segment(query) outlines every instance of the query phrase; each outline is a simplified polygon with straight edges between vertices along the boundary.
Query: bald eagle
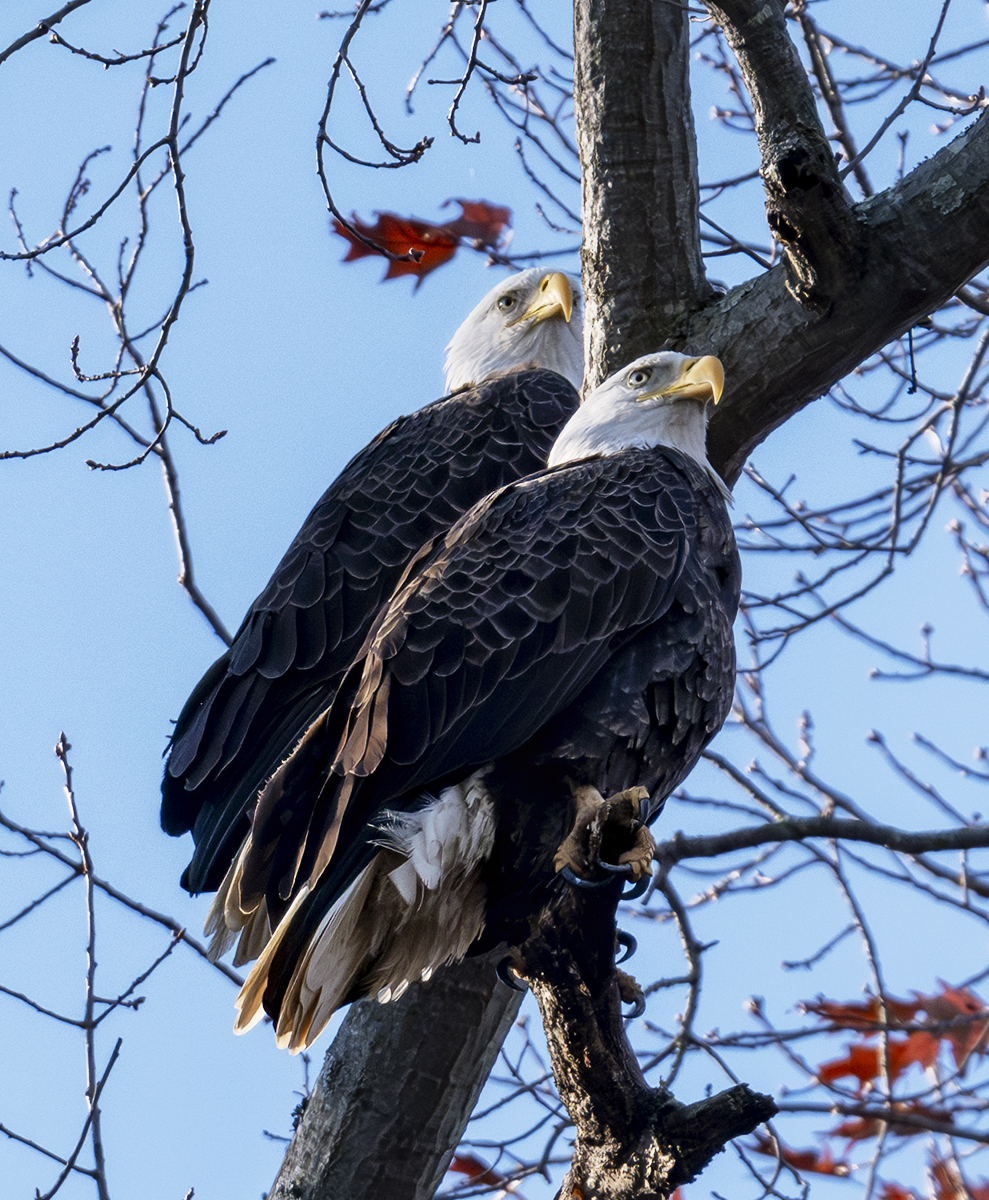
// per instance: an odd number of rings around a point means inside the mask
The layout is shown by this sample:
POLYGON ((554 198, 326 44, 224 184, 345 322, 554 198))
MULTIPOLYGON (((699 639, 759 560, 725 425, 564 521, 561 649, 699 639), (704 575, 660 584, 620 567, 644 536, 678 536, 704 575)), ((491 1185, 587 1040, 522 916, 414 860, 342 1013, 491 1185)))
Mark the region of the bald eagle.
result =
POLYGON ((190 696, 174 727, 162 787, 161 824, 171 836, 192 830, 197 849, 182 881, 190 892, 215 890, 243 841, 258 792, 332 696, 359 649, 380 606, 392 592, 412 556, 487 493, 542 467, 561 426, 576 408, 583 367, 581 292, 576 278, 530 268, 499 283, 475 307, 449 342, 446 365, 449 396, 393 423, 354 458, 316 504, 261 595, 253 603, 228 650, 212 666, 190 696))
POLYGON ((261 953, 238 999, 237 1030, 249 1028, 266 1010, 274 1017, 279 1044, 296 1051, 310 1044, 337 1006, 360 997, 393 998, 441 965, 500 942, 522 943, 532 916, 559 881, 560 852, 582 797, 643 787, 642 822, 651 821, 727 717, 734 680, 733 626, 741 575, 722 482, 706 461, 705 405, 719 398, 724 378, 718 360, 664 352, 638 359, 592 393, 556 439, 546 470, 505 486, 477 504, 419 561, 383 607, 343 688, 261 793, 249 838, 218 893, 211 920, 221 948, 240 930, 242 958, 261 953))

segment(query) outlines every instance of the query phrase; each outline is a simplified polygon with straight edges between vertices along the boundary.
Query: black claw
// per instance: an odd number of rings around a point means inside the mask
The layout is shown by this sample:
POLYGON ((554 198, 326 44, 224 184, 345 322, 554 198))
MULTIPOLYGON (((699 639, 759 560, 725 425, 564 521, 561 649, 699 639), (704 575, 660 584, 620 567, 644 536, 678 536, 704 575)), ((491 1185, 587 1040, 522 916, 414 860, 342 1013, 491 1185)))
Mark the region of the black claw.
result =
POLYGON ((527 991, 527 985, 520 980, 511 970, 511 959, 507 957, 499 962, 496 967, 496 973, 498 977, 503 983, 514 991, 523 992, 527 991))
POLYGON ((613 883, 613 879, 606 879, 597 881, 587 880, 580 877, 568 866, 564 866, 558 873, 569 883, 575 887, 585 889, 598 889, 609 886, 613 883))
POLYGON ((621 901, 629 901, 635 899, 644 895, 651 881, 651 877, 645 874, 631 889, 622 892, 621 901))
POLYGON ((630 958, 637 951, 637 940, 630 934, 622 930, 616 930, 616 941, 619 946, 623 948, 623 954, 615 960, 617 965, 630 958))
POLYGON ((625 876, 627 878, 631 878, 632 874, 632 868, 630 864, 612 864, 600 859, 597 865, 602 869, 612 873, 625 876))
POLYGON ((624 1015, 624 1019, 629 1020, 635 1020, 643 1016, 646 1010, 646 1004, 644 995, 640 995, 635 1001, 631 1012, 624 1015))

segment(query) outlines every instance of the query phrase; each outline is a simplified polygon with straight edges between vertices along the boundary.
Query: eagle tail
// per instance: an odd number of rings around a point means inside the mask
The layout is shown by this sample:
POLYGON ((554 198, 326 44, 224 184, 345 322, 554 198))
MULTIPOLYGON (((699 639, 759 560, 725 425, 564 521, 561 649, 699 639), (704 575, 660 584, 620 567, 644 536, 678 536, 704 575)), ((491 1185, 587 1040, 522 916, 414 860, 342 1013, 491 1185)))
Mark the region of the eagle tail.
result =
POLYGON ((391 815, 381 838, 381 848, 311 932, 307 931, 307 898, 312 894, 308 885, 299 893, 275 930, 239 995, 235 1032, 244 1032, 261 1018, 266 995, 274 1010, 278 1045, 295 1053, 311 1045, 338 1007, 358 998, 377 998, 381 1003, 399 998, 413 981, 428 980, 437 968, 463 957, 484 928, 486 893, 481 869, 494 843, 494 807, 477 776, 452 787, 417 812, 391 815), (278 977, 286 964, 287 980, 278 977))

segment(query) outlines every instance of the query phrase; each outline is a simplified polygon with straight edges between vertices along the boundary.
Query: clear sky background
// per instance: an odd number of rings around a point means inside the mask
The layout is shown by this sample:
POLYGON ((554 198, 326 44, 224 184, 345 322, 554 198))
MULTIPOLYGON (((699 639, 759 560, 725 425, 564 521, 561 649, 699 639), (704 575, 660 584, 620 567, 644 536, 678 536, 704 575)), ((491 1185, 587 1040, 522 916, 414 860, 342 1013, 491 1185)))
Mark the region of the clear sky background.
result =
MULTIPOLYGON (((233 630, 315 501, 351 455, 392 419, 441 395, 444 344, 471 306, 503 273, 466 249, 413 292, 410 279, 380 284, 384 261, 340 265, 345 243, 332 233, 315 172, 315 131, 341 26, 292 1, 278 5, 213 5, 206 56, 187 87, 193 129, 241 75, 272 55, 276 61, 243 86, 184 161, 200 286, 187 298, 162 364, 176 407, 205 434, 229 432, 207 448, 176 426, 171 433, 200 588, 233 630)), ((76 794, 98 875, 198 932, 209 903, 178 888, 190 843, 161 835, 157 818, 161 757, 171 722, 221 644, 175 583, 176 556, 157 462, 123 472, 90 471, 84 461, 124 462, 134 444, 107 424, 57 453, 0 463, 0 803, 12 819, 41 830, 67 828, 60 768, 51 751, 61 729, 69 737, 76 794)), ((152 1199, 258 1197, 274 1176, 283 1148, 261 1132, 287 1133, 303 1067, 276 1049, 269 1029, 232 1037, 234 986, 182 947, 143 985, 141 1010, 115 1014, 99 1038, 100 1063, 124 1039, 103 1099, 112 1196, 152 1199)), ((514 251, 576 245, 576 235, 546 230, 503 125, 478 89, 463 104, 462 129, 483 134, 479 146, 461 147, 443 126, 451 89, 422 88, 411 116, 401 106, 401 88, 434 43, 445 6, 367 20, 361 62, 391 135, 408 145, 429 133, 437 140, 419 167, 371 173, 331 164, 339 204, 366 219, 377 209, 441 220, 447 198, 486 199, 515 209, 514 251)), ((30 244, 54 231, 80 161, 96 147, 112 147, 91 164, 79 214, 97 207, 127 169, 142 66, 108 70, 41 39, 0 65, 0 197, 16 189, 16 209, 30 244)), ((923 827, 939 823, 903 793, 864 741, 871 725, 882 726, 904 754, 917 727, 963 758, 986 739, 984 687, 931 682, 910 688, 867 681, 877 656, 822 627, 773 673, 779 728, 795 741, 799 712, 811 707, 819 730, 821 774, 873 801, 890 821, 923 827)), ((808 955, 840 925, 811 882, 753 897, 722 927, 718 908, 698 917, 700 936, 721 943, 710 959, 710 1024, 740 1025, 740 996, 768 994, 779 1018, 817 983, 780 977, 779 958, 808 955)), ((73 1144, 85 1112, 80 1034, 0 995, 0 1123, 62 1154, 73 1144)), ((35 271, 0 270, 0 347, 53 376, 70 381, 70 342, 79 335, 81 370, 96 374, 112 365, 113 336, 102 304, 35 271)), ((0 936, 0 983, 63 1013, 81 1013, 86 945, 82 890, 75 885, 0 936)), ((934 623, 944 658, 964 657, 972 636, 950 539, 939 532, 897 585, 862 605, 858 616, 916 649, 923 621, 934 623)), ((756 450, 757 467, 779 484, 796 471, 800 495, 812 500, 858 491, 865 471, 835 406, 820 401, 756 450)), ((885 938, 901 948, 890 990, 933 990, 938 975, 955 982, 986 966, 985 934, 927 929, 901 897, 886 910, 885 938)), ((0 359, 0 443, 23 450, 70 434, 92 411, 0 359)), ((828 0, 818 18, 900 61, 922 57, 937 8, 928 0, 899 5, 828 0)), ((133 329, 159 319, 183 266, 173 193, 164 185, 153 202, 148 257, 131 301, 133 329)), ((99 902, 100 995, 116 995, 168 945, 167 932, 99 902)), ((98 0, 59 26, 68 41, 107 54, 143 48, 161 12, 154 4, 98 0)), ((693 83, 703 179, 727 178, 756 168, 755 143, 711 120, 711 107, 729 104, 721 78, 699 66, 693 83)), ((36 858, 2 859, 1 923, 62 875, 36 858)), ((28 1148, 0 1139, 0 1196, 26 1197, 47 1186, 53 1170, 28 1148)), ((123 197, 108 224, 80 245, 105 278, 115 277, 118 241, 134 234, 134 202, 123 197)), ((758 183, 706 209, 717 221, 767 243, 758 183)), ((908 114, 907 169, 942 146, 929 111, 908 114)), ((0 49, 34 26, 44 11, 24 0, 6 0, 0 11, 0 49)), ((831 964, 828 986, 854 996, 865 980, 860 949, 848 944, 831 964)), ((957 0, 946 42, 986 26, 984 4, 957 0)), ((761 589, 785 585, 794 568, 765 558, 745 565, 761 589)), ((759 269, 743 256, 713 259, 711 276, 732 286, 759 269)), ((898 144, 892 133, 871 166, 877 187, 896 179, 898 144)), ((748 1082, 769 1091, 779 1084, 782 1060, 753 1057, 748 1082)), ((671 803, 667 827, 716 828, 718 821, 671 803)), ((681 1098, 694 1099, 712 1079, 698 1063, 681 1078, 681 1098)), ((165 85, 152 92, 148 140, 160 126, 172 93, 165 85)), ((765 506, 744 481, 735 492, 739 519, 765 506)), ((502 0, 506 42, 526 27, 516 8, 502 0)), ((352 146, 361 144, 354 104, 340 110, 352 146)), ((959 807, 978 808, 978 793, 951 779, 959 807)), ((678 1002, 668 997, 650 1017, 668 1029, 678 1002)), ((957 386, 962 359, 944 359, 944 389, 957 386)), ((718 743, 724 753, 747 753, 730 728, 718 743)), ((12 221, 0 228, 0 249, 17 249, 12 221)), ((725 789, 709 774, 690 782, 695 791, 725 789)), ((90 1196, 92 1184, 78 1179, 62 1195, 90 1196)), ((147 428, 138 397, 127 404, 134 424, 147 428)), ((523 63, 549 57, 530 39, 523 63)), ((658 952, 678 954, 671 932, 658 952)), ((714 1173, 688 1195, 707 1195, 714 1173)), ((58 268, 84 278, 64 256, 58 268)))

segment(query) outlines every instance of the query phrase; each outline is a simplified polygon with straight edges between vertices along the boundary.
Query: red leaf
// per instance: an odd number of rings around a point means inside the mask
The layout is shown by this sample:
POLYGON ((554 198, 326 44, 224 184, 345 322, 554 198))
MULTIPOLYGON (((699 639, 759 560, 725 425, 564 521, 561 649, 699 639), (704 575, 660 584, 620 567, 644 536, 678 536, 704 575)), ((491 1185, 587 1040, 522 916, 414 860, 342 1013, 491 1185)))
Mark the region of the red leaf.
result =
MULTIPOLYGON (((821 1065, 817 1072, 819 1082, 828 1083, 849 1076, 859 1079, 860 1089, 881 1075, 882 1065, 882 1055, 880 1046, 858 1044, 848 1047, 848 1054, 844 1059, 832 1060, 821 1065)), ((939 1048, 939 1040, 925 1031, 916 1031, 901 1041, 890 1039, 888 1043, 888 1069, 890 1081, 894 1081, 910 1064, 916 1063, 925 1068, 930 1067, 936 1060, 939 1048)))
POLYGON ((504 228, 510 227, 512 214, 511 209, 504 206, 493 205, 486 201, 472 201, 459 199, 444 202, 443 207, 455 202, 461 206, 461 216, 447 224, 446 228, 460 237, 474 241, 482 248, 494 248, 499 246, 504 228))
POLYGON ((950 1043, 956 1067, 963 1068, 973 1053, 984 1055, 989 1041, 989 1009, 981 998, 967 989, 952 988, 940 980, 943 991, 937 996, 918 996, 919 1005, 932 1021, 953 1022, 953 1027, 941 1035, 950 1043))
POLYGON ((921 1200, 916 1193, 895 1182, 884 1182, 879 1196, 879 1200, 921 1200))
MULTIPOLYGON (((352 222, 356 230, 383 250, 396 255, 411 254, 415 257, 403 261, 389 260, 385 279, 411 274, 422 278, 452 258, 460 239, 442 226, 385 212, 376 214, 377 220, 373 226, 365 224, 352 213, 352 222)), ((352 261, 375 253, 339 221, 334 220, 334 229, 350 243, 344 262, 352 261)))
POLYGON ((970 1192, 956 1169, 935 1156, 932 1156, 930 1172, 932 1181, 934 1183, 936 1200, 969 1200, 970 1192))
MULTIPOLYGON (((494 1186, 504 1184, 508 1181, 508 1177, 489 1167, 472 1154, 460 1152, 455 1154, 449 1166, 448 1171, 462 1174, 475 1181, 479 1184, 494 1186)), ((513 1189, 511 1194, 520 1200, 524 1200, 520 1193, 513 1189)))
MULTIPOLYGON (((877 1077, 880 1071, 879 1051, 875 1046, 855 1045, 848 1048, 848 1054, 844 1059, 832 1060, 818 1067, 817 1077, 820 1082, 827 1083, 849 1076, 857 1077, 861 1088, 877 1077)), ((893 1070, 891 1062, 890 1067, 892 1076, 893 1070)))
MULTIPOLYGON (((878 997, 871 997, 864 1003, 844 1003, 828 1001, 820 997, 816 1002, 803 1002, 799 1007, 804 1011, 813 1013, 843 1028, 856 1029, 868 1029, 883 1022, 878 997)), ((920 1005, 919 1000, 915 1002, 906 1001, 886 996, 884 1000, 888 1023, 906 1023, 913 1019, 920 1005)))
POLYGON ((878 1135, 885 1123, 877 1117, 858 1117, 844 1122, 829 1132, 828 1136, 847 1138, 850 1143, 870 1138, 878 1135))
POLYGON ((457 1153, 453 1158, 448 1168, 449 1171, 461 1174, 484 1183, 496 1184, 501 1181, 500 1177, 487 1166, 474 1156, 469 1154, 457 1153))
POLYGON ((835 1161, 828 1146, 821 1149, 794 1150, 777 1143, 764 1135, 756 1133, 755 1142, 750 1148, 761 1154, 780 1159, 795 1170, 843 1177, 851 1174, 851 1166, 845 1161, 835 1161))
POLYGON ((940 1047, 940 1039, 931 1034, 921 1030, 910 1034, 904 1043, 890 1043, 891 1062, 895 1059, 898 1073, 912 1063, 916 1063, 925 1069, 931 1067, 936 1060, 940 1047))
MULTIPOLYGON (((906 1138, 920 1135, 925 1132, 921 1127, 899 1122, 893 1116, 887 1121, 877 1116, 865 1116, 846 1121, 829 1132, 828 1137, 846 1137, 850 1143, 877 1136, 884 1126, 888 1125, 889 1130, 898 1136, 906 1138)), ((914 1101, 907 1103, 895 1103, 892 1107, 895 1112, 912 1115, 938 1124, 949 1125, 953 1124, 953 1117, 950 1111, 928 1108, 914 1101)))
POLYGON ((390 258, 384 280, 412 274, 417 277, 416 286, 428 274, 450 260, 463 240, 472 241, 476 246, 490 249, 499 245, 504 230, 510 223, 512 210, 483 201, 456 200, 462 209, 461 216, 450 222, 436 223, 388 212, 377 212, 375 225, 364 224, 354 213, 350 219, 356 233, 334 218, 333 229, 349 242, 348 250, 342 261, 348 262, 379 253, 410 257, 390 258), (374 243, 380 250, 367 246, 362 237, 374 243))

